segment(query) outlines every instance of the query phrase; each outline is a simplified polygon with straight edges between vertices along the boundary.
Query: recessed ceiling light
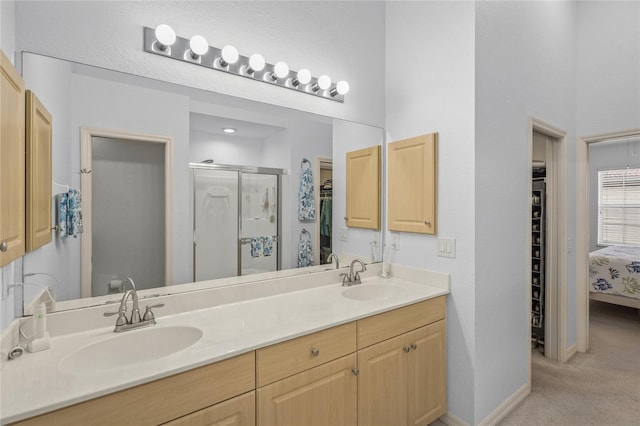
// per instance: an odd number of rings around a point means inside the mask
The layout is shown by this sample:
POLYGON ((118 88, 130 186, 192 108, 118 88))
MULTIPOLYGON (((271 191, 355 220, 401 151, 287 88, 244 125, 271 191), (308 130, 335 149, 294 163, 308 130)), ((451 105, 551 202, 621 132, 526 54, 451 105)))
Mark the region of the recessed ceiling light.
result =
POLYGON ((235 133, 236 131, 236 129, 232 128, 228 128, 228 127, 226 128, 222 128, 223 132, 228 133, 235 133))

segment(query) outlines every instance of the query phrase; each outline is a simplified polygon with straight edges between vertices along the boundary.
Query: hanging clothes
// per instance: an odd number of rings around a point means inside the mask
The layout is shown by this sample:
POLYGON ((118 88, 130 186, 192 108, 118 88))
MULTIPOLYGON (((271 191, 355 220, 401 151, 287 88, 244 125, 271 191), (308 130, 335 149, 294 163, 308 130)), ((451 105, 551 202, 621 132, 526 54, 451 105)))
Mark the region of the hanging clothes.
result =
POLYGON ((320 235, 331 237, 332 217, 332 197, 328 197, 322 200, 320 211, 320 235))
POLYGON ((301 166, 302 172, 300 181, 298 202, 298 217, 299 221, 311 221, 315 220, 315 202, 313 178, 311 164, 308 159, 303 159, 301 166))
POLYGON ((300 237, 298 247, 298 267, 304 267, 313 265, 313 257, 311 239, 311 234, 305 229, 303 229, 300 234, 300 237))

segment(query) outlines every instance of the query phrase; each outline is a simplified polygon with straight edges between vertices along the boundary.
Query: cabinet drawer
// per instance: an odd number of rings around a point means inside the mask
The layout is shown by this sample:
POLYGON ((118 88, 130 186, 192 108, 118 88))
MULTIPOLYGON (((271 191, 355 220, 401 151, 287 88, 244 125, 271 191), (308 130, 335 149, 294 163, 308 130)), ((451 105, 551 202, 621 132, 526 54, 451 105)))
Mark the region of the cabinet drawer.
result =
POLYGON ((254 389, 255 385, 254 352, 250 353, 202 367, 95 399, 20 422, 19 425, 112 425, 116 424, 129 425, 156 425, 185 415, 254 389))
POLYGON ((250 392, 193 413, 165 424, 162 426, 253 426, 256 424, 255 415, 255 391, 250 392))
POLYGON ((444 295, 436 298, 417 303, 409 306, 397 309, 357 321, 357 345, 358 349, 363 348, 436 321, 445 318, 446 308, 446 300, 444 295))
POLYGON ((257 387, 262 386, 311 368, 356 351, 356 323, 352 322, 274 345, 256 351, 257 381, 257 387))

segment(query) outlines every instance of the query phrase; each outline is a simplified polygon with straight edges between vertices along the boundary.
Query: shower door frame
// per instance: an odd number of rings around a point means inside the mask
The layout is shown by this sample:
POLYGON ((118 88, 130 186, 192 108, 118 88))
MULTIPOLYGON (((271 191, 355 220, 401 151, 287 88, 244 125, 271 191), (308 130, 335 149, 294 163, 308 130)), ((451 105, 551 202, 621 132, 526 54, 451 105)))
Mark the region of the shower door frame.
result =
POLYGON ((193 220, 193 249, 192 256, 193 260, 192 271, 192 278, 195 283, 196 279, 196 251, 197 245, 196 238, 196 225, 195 214, 196 210, 195 199, 195 169, 222 171, 238 172, 238 189, 237 234, 236 242, 237 246, 237 263, 236 276, 241 276, 242 268, 242 178, 243 174, 256 174, 273 175, 277 177, 277 231, 276 254, 277 258, 276 265, 276 271, 282 270, 282 245, 283 241, 282 230, 282 176, 288 174, 287 169, 270 168, 264 167, 221 164, 197 163, 189 163, 190 174, 192 187, 193 209, 192 222, 193 220))

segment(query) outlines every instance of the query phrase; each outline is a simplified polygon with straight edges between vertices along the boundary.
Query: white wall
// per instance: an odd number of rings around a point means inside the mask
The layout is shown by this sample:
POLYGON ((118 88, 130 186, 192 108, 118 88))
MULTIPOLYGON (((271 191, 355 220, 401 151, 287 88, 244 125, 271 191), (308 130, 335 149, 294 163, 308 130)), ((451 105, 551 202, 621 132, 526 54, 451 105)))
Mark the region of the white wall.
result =
MULTIPOLYGON (((575 4, 568 2, 478 2, 476 10, 476 84, 475 263, 476 269, 475 358, 475 421, 482 421, 510 396, 523 387, 527 381, 527 356, 530 349, 530 326, 526 291, 530 283, 526 273, 528 260, 526 242, 530 227, 528 222, 530 203, 528 188, 531 174, 528 120, 532 116, 567 131, 569 169, 568 174, 568 220, 566 224, 568 237, 575 241, 575 102, 576 97, 575 32, 575 4)), ((569 299, 567 344, 571 345, 575 340, 575 254, 569 253, 568 258, 568 277, 559 285, 566 285, 569 299)))
POLYGON ((151 2, 76 1, 72 2, 30 1, 16 3, 16 48, 66 59, 255 100, 380 126, 384 124, 384 30, 384 2, 215 1, 151 2), (326 73, 336 80, 348 80, 352 89, 343 104, 303 94, 147 53, 142 50, 142 30, 144 26, 154 27, 161 23, 170 24, 181 37, 203 34, 216 48, 233 43, 244 56, 260 51, 271 64, 283 59, 294 71, 307 66, 315 77, 326 73))
POLYGON ((190 130, 190 149, 189 162, 200 162, 206 159, 213 159, 215 163, 224 164, 256 166, 264 166, 261 154, 263 147, 263 143, 260 139, 241 137, 217 135, 205 132, 190 130))
POLYGON ((474 128, 474 53, 475 5, 470 2, 387 2, 386 7, 386 129, 388 142, 431 132, 439 132, 438 185, 438 236, 457 238, 457 258, 449 259, 436 256, 436 236, 400 233, 400 251, 390 251, 391 261, 421 268, 451 273, 451 292, 447 304, 447 349, 448 353, 447 394, 449 412, 472 424, 474 417, 474 360, 475 356, 474 325, 475 298, 474 293, 474 173, 475 165, 474 128))
POLYGON ((582 137, 640 128, 640 1, 600 1, 598 2, 577 2, 577 135, 582 137))

